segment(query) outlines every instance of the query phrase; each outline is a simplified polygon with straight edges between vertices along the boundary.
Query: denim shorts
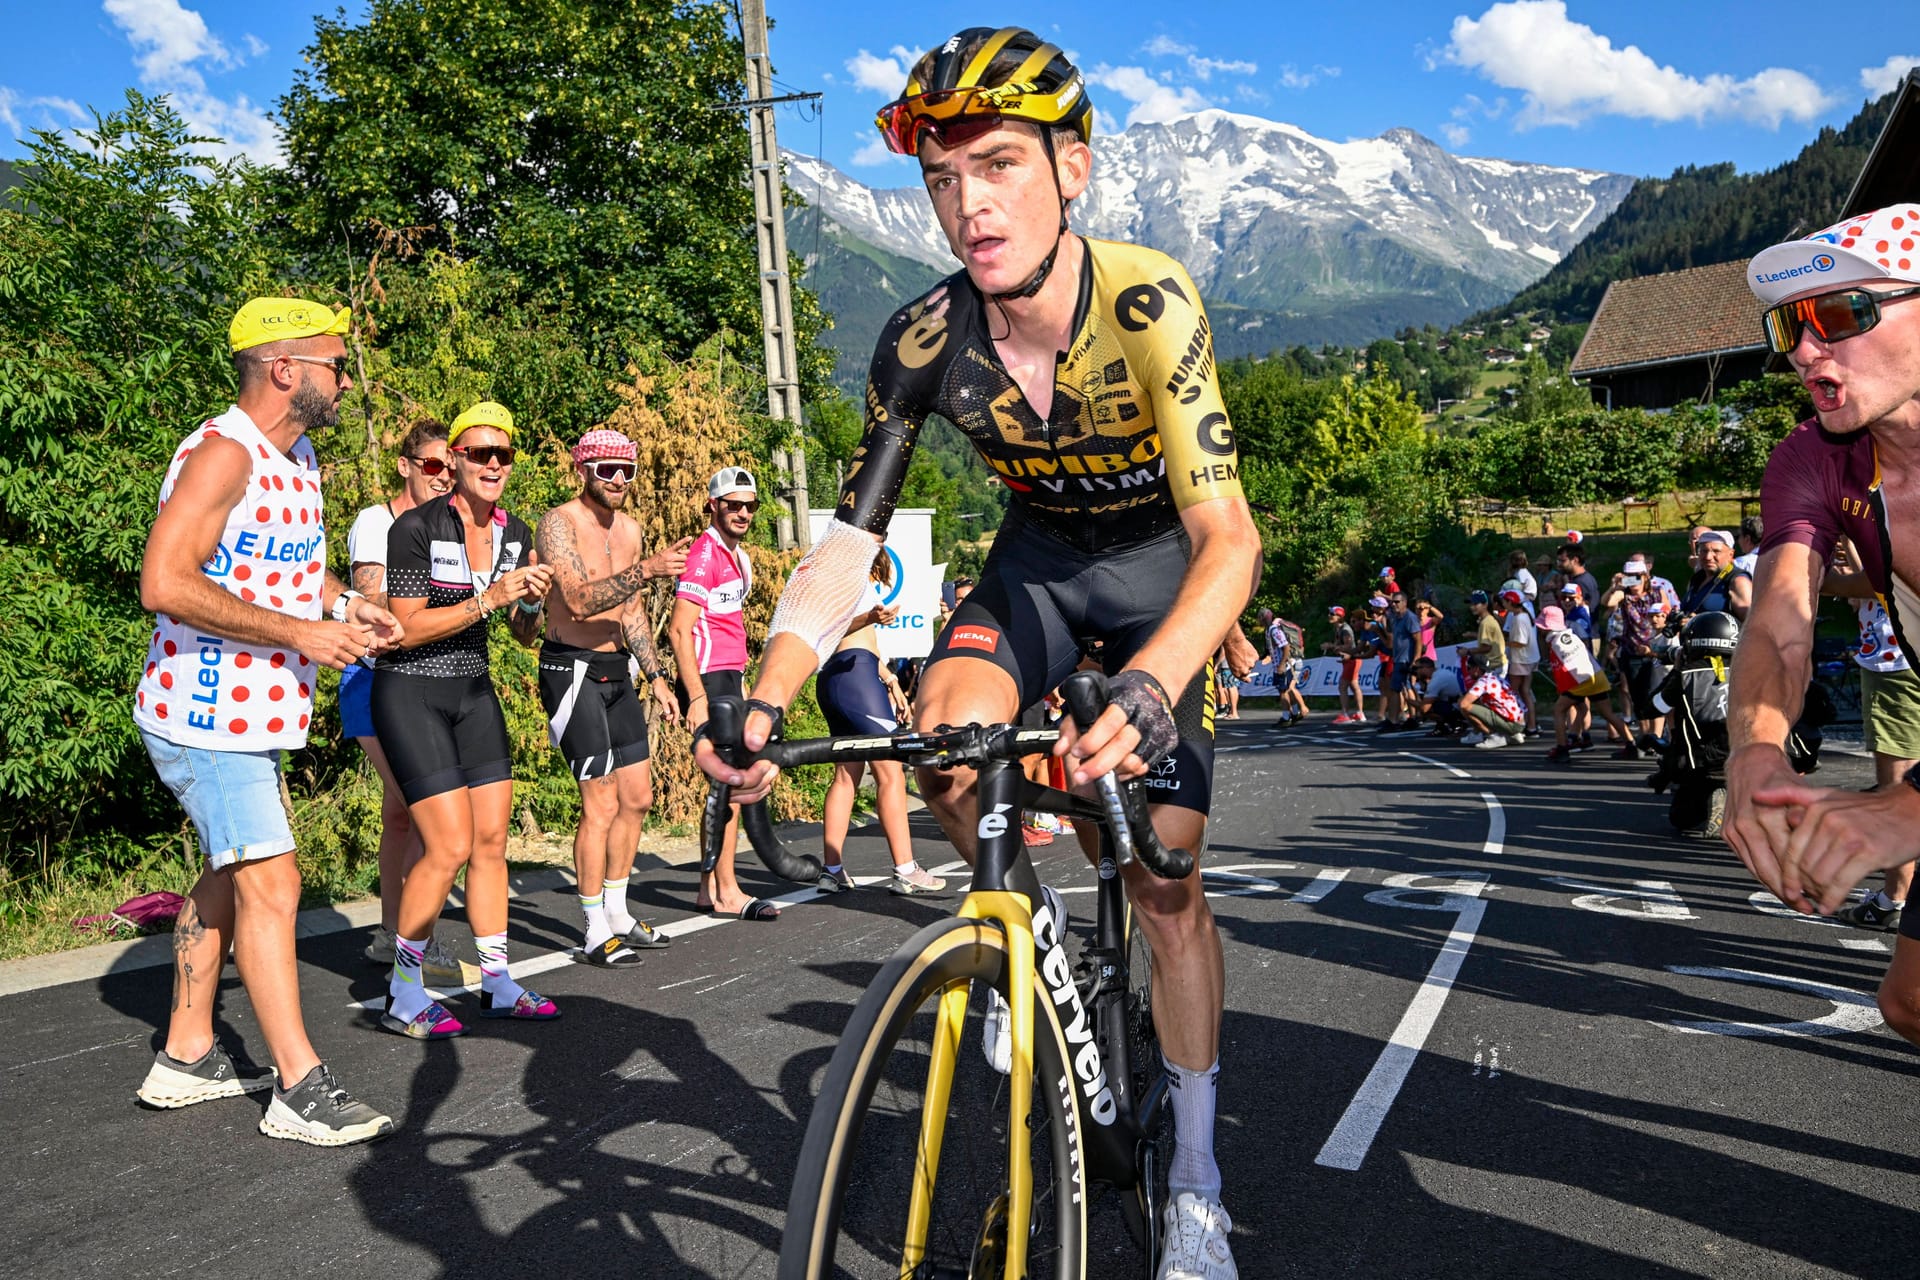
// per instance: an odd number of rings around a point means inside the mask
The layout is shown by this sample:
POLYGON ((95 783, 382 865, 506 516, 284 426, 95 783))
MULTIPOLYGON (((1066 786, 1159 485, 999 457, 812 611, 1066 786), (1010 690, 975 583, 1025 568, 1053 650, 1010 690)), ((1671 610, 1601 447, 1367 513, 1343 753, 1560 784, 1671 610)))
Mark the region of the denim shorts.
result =
POLYGON ((244 752, 213 751, 180 745, 142 730, 141 735, 158 775, 178 799, 194 825, 209 867, 218 870, 246 861, 266 859, 291 852, 295 847, 288 813, 279 788, 280 751, 244 752))

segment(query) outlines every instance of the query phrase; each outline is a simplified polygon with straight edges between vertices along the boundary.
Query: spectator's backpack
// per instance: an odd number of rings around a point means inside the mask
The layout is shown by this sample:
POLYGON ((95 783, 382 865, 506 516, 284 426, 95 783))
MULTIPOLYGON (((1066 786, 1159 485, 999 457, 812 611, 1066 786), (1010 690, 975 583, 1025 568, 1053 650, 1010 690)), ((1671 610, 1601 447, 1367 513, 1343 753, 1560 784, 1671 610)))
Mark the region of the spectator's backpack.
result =
POLYGON ((1584 640, 1568 629, 1560 629, 1547 634, 1545 649, 1553 682, 1557 692, 1564 693, 1591 680, 1596 671, 1592 651, 1584 640))
POLYGON ((1299 625, 1276 615, 1273 624, 1279 628, 1285 640, 1290 656, 1296 661, 1301 659, 1305 652, 1305 638, 1303 628, 1299 625))

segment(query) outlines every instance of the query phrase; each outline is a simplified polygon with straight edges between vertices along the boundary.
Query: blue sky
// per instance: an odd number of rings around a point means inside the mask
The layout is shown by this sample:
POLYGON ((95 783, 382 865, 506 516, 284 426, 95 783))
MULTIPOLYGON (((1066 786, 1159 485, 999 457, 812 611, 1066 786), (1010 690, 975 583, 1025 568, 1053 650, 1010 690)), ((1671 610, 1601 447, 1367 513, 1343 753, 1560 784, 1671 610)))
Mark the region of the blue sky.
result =
MULTIPOLYGON (((1412 128, 1456 152, 1641 174, 1665 174, 1681 164, 1733 161, 1744 171, 1768 168, 1788 160, 1824 126, 1843 123, 1920 58, 1920 21, 1875 18, 1897 11, 1891 4, 1856 5, 1834 20, 1810 21, 1806 6, 1777 0, 1513 0, 1436 4, 1388 0, 1309 7, 1209 2, 1151 6, 1136 0, 998 7, 835 0, 769 0, 778 79, 788 88, 824 92, 823 115, 785 108, 780 119, 781 140, 877 185, 906 185, 914 174, 877 149, 870 115, 902 85, 909 56, 967 24, 1027 21, 1070 51, 1092 79, 1100 130, 1212 105, 1281 120, 1333 141, 1372 136, 1397 125, 1412 128)), ((88 106, 111 109, 129 85, 172 94, 191 123, 230 139, 230 148, 272 163, 278 152, 270 112, 292 79, 315 16, 336 6, 304 0, 249 4, 220 0, 9 0, 7 47, 0 54, 0 156, 18 156, 27 130, 81 124, 88 106)), ((363 0, 347 0, 350 17, 367 11, 363 0)))

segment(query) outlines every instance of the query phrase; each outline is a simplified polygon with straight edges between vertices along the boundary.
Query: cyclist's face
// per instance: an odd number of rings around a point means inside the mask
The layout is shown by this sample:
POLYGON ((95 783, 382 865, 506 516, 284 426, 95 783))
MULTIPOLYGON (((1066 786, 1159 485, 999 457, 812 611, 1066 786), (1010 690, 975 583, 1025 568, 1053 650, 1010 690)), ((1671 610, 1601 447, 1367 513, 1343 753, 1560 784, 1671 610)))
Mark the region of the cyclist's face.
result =
MULTIPOLYGON (((1920 424, 1920 309, 1908 304, 1919 299, 1901 299, 1882 305, 1879 323, 1866 333, 1830 343, 1821 340, 1809 324, 1787 358, 1810 395, 1821 426, 1829 432, 1851 433, 1892 416, 1911 426, 1920 424)), ((1907 286, 1900 281, 1878 280, 1854 285, 1877 294, 1907 286)), ((1848 284, 1837 280, 1793 297, 1800 298, 1847 288, 1848 284)))
POLYGON ((1071 200, 1085 191, 1091 158, 1090 149, 1076 140, 1056 145, 1052 174, 1037 126, 1021 122, 1004 122, 948 150, 928 135, 919 146, 923 177, 948 244, 978 288, 989 294, 1014 290, 1024 285, 1058 241, 1062 198, 1071 200))

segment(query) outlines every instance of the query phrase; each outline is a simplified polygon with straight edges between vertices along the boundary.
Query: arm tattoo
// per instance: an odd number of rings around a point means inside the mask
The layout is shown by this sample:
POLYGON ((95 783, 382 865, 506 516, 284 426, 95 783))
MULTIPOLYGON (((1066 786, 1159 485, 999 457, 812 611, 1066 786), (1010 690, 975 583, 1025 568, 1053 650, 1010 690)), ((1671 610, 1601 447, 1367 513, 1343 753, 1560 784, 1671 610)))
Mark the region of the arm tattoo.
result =
POLYGON ((384 566, 377 563, 367 563, 354 566, 352 570, 352 589, 358 591, 377 606, 386 607, 387 601, 384 566))
POLYGON ((643 673, 662 669, 652 638, 650 620, 642 598, 636 594, 631 605, 621 619, 621 624, 627 651, 638 661, 643 673))
POLYGON ((601 613, 633 597, 647 579, 641 563, 603 579, 590 582, 578 548, 577 534, 571 521, 556 508, 541 519, 536 536, 536 546, 541 562, 553 567, 555 584, 568 608, 577 617, 583 618, 601 613))

